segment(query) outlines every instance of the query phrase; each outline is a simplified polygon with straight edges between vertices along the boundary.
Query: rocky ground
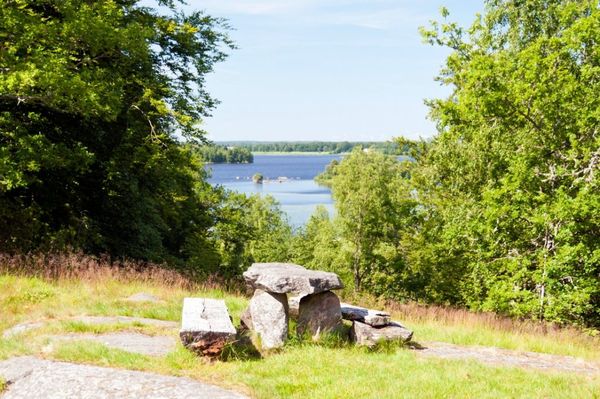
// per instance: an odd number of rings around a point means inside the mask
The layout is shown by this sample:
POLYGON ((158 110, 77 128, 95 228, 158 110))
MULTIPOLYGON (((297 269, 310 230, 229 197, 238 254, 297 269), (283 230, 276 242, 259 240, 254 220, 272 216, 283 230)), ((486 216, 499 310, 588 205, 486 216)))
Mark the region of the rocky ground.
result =
MULTIPOLYGON (((7 383, 7 389, 0 395, 1 399, 18 398, 152 398, 243 398, 243 395, 187 378, 160 375, 136 371, 114 369, 46 360, 33 357, 17 357, 0 362, 0 375, 7 383)), ((408 346, 419 356, 479 361, 486 364, 505 367, 520 367, 550 371, 580 373, 590 375, 600 375, 600 364, 572 357, 509 350, 491 347, 463 346, 439 342, 429 342, 408 346)), ((149 335, 134 331, 118 331, 94 334, 88 332, 48 335, 50 346, 47 351, 52 352, 52 343, 64 340, 90 340, 116 349, 152 356, 165 356, 176 348, 175 332, 179 327, 178 323, 152 319, 118 316, 110 317, 80 316, 68 320, 93 325, 140 323, 161 328, 173 334, 167 335, 149 335)), ((19 324, 3 332, 5 338, 44 327, 46 323, 41 321, 19 324)))

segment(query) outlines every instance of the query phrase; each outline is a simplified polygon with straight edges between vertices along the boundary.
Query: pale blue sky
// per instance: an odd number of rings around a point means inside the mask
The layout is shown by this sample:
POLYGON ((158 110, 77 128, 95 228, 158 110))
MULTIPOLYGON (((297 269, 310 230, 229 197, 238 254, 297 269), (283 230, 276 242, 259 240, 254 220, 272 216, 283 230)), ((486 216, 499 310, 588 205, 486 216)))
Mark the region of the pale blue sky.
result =
POLYGON ((477 12, 483 11, 483 0, 428 0, 416 1, 394 0, 206 0, 188 2, 190 8, 203 9, 212 15, 227 18, 234 29, 230 35, 240 48, 232 51, 228 59, 217 66, 214 73, 207 78, 207 87, 210 93, 221 101, 211 118, 206 118, 204 127, 209 133, 209 138, 216 141, 227 140, 386 140, 399 135, 415 138, 432 136, 435 131, 434 124, 427 119, 427 109, 423 102, 424 98, 445 96, 449 91, 434 81, 447 53, 444 49, 423 44, 417 29, 432 19, 439 19, 439 6, 444 5, 451 11, 450 19, 469 26, 477 12))

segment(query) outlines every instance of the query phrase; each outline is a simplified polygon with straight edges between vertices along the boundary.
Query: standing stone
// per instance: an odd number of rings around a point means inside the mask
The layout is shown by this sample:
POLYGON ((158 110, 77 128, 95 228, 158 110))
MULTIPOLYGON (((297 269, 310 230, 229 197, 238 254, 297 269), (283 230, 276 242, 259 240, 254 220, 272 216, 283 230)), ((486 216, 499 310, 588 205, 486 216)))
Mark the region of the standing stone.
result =
POLYGON ((267 350, 278 348, 284 345, 288 335, 288 309, 287 296, 284 294, 273 293, 260 290, 256 290, 253 297, 250 302, 249 309, 250 322, 245 320, 244 323, 250 323, 252 330, 256 332, 260 338, 260 349, 267 350))
POLYGON ((329 272, 309 270, 299 265, 288 263, 254 263, 243 275, 247 284, 256 289, 274 293, 293 293, 305 295, 343 288, 343 284, 337 274, 329 272))
POLYGON ((314 340, 318 340, 322 333, 331 331, 340 327, 342 318, 339 298, 332 291, 327 291, 321 293, 309 295, 301 298, 299 308, 297 331, 298 335, 310 334, 314 340))
POLYGON ((200 298, 185 298, 182 313, 182 326, 180 332, 180 339, 185 347, 199 354, 207 356, 215 356, 219 355, 226 344, 234 340, 236 335, 236 331, 232 323, 225 304, 223 300, 219 300, 200 298))
POLYGON ((372 347, 381 341, 396 341, 407 342, 411 340, 413 332, 407 329, 399 323, 392 321, 387 326, 379 327, 374 327, 358 321, 354 321, 350 333, 351 339, 357 344, 372 347))

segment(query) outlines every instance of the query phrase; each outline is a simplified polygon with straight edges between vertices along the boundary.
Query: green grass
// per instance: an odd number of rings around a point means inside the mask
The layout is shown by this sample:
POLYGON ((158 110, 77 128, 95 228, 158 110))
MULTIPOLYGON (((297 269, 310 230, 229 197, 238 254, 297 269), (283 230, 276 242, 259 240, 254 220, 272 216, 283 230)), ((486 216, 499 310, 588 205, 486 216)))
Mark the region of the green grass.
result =
MULTIPOLYGON (((102 279, 88 281, 66 280, 51 282, 35 278, 0 275, 0 330, 20 322, 43 320, 50 321, 45 327, 7 339, 0 338, 0 359, 27 354, 67 361, 185 376, 230 388, 257 398, 330 398, 351 397, 384 398, 422 397, 427 398, 529 398, 533 397, 600 398, 600 378, 574 374, 534 371, 508 367, 492 367, 473 361, 446 360, 420 357, 413 351, 397 346, 381 347, 377 351, 354 347, 333 334, 317 344, 294 338, 280 351, 269 354, 261 359, 255 353, 240 345, 229 347, 224 354, 228 361, 209 362, 192 354, 180 345, 170 354, 161 358, 145 356, 108 348, 99 343, 80 341, 51 341, 48 336, 63 333, 102 333, 125 330, 154 334, 175 334, 175 332, 137 323, 121 323, 93 326, 64 319, 81 315, 125 315, 179 321, 183 296, 198 296, 224 299, 237 325, 240 314, 247 304, 246 298, 214 289, 188 289, 149 282, 102 279), (148 292, 162 299, 161 303, 131 303, 123 299, 137 292, 148 292)), ((600 347, 597 340, 574 334, 544 334, 522 331, 514 333, 470 320, 448 322, 398 313, 394 315, 415 331, 415 341, 435 340, 461 344, 491 345, 506 348, 572 355, 595 360, 600 360, 600 347)))
POLYGON ((0 378, 0 393, 1 393, 6 389, 7 385, 5 380, 1 377, 0 378))

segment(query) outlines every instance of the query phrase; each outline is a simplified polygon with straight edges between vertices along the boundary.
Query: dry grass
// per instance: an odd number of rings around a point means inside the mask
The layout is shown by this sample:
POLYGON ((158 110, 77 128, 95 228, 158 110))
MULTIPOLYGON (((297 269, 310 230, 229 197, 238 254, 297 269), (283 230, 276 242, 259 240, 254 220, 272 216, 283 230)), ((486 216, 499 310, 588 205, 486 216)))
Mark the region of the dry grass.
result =
MULTIPOLYGON (((227 285, 222 279, 216 276, 211 276, 203 281, 199 282, 187 277, 181 273, 168 267, 167 265, 148 262, 124 259, 113 259, 106 255, 96 257, 77 252, 67 253, 47 253, 12 255, 0 254, 0 274, 7 274, 15 276, 36 277, 48 281, 80 281, 89 283, 107 281, 115 281, 124 283, 133 282, 187 290, 210 289, 220 289, 227 285)), ((234 286, 232 292, 239 292, 238 288, 234 286)))
POLYGON ((436 322, 453 325, 459 324, 466 326, 481 327, 503 332, 535 334, 543 336, 552 335, 552 336, 561 335, 572 337, 585 337, 591 339, 594 338, 585 331, 574 327, 562 326, 557 324, 532 320, 521 320, 503 316, 490 312, 475 312, 463 309, 444 306, 428 305, 424 305, 413 303, 400 303, 392 301, 387 301, 385 307, 389 310, 402 316, 402 318, 411 320, 415 322, 436 322))

